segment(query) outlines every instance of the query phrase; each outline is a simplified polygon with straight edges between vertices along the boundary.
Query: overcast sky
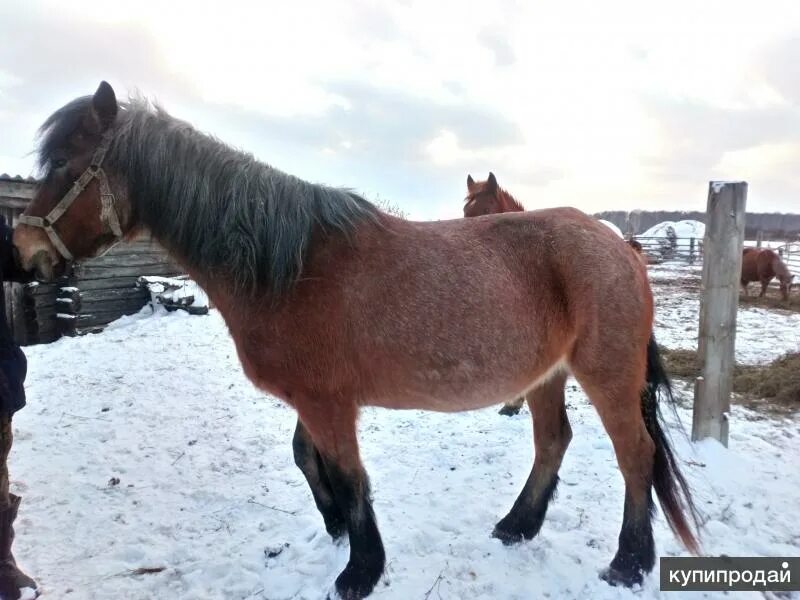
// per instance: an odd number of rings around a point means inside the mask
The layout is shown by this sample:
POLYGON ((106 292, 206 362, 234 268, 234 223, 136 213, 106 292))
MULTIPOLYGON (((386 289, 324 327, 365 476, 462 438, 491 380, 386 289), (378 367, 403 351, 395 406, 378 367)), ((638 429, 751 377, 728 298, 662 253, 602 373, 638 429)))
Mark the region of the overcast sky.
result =
POLYGON ((741 179, 749 181, 748 210, 800 212, 800 2, 752 0, 643 2, 496 1, 484 4, 427 0, 365 1, 196 2, 0 1, 0 172, 32 174, 35 131, 47 115, 70 99, 93 92, 101 79, 109 80, 121 98, 136 90, 162 104, 169 112, 283 170, 312 181, 347 186, 397 204, 415 219, 460 217, 467 173, 484 180, 489 170, 528 208, 569 204, 589 211, 638 208, 703 209, 709 179, 741 179))

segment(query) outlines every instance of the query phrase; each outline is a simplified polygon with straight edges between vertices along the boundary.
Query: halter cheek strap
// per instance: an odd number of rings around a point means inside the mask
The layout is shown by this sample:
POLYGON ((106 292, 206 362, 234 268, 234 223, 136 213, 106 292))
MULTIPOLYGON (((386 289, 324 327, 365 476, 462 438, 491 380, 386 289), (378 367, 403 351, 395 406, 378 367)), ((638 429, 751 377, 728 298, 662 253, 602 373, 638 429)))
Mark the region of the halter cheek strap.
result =
POLYGON ((102 137, 99 145, 92 157, 90 165, 74 183, 70 189, 52 210, 45 217, 38 217, 26 215, 19 216, 19 222, 26 225, 43 229, 53 245, 66 261, 73 261, 74 257, 54 228, 55 223, 61 218, 93 179, 98 179, 101 203, 100 219, 103 224, 109 228, 116 238, 115 244, 120 241, 123 237, 119 216, 116 209, 115 197, 110 188, 107 176, 102 168, 102 163, 111 143, 113 131, 109 129, 102 137))

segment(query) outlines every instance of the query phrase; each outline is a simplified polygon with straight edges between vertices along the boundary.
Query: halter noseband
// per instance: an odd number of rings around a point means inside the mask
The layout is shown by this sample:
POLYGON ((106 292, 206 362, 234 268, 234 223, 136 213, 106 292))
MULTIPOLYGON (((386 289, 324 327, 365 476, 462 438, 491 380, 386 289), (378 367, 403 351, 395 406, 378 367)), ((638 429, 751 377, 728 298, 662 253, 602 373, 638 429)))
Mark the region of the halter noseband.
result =
POLYGON ((101 166, 110 145, 112 138, 113 130, 109 128, 102 136, 100 144, 93 155, 89 166, 73 184, 71 188, 54 208, 44 217, 38 217, 25 215, 19 216, 19 222, 26 225, 43 229, 52 243, 66 261, 73 261, 74 257, 53 227, 93 179, 97 179, 99 184, 101 203, 101 211, 100 218, 102 223, 107 225, 116 238, 115 244, 124 238, 115 204, 115 198, 110 188, 107 177, 101 166))

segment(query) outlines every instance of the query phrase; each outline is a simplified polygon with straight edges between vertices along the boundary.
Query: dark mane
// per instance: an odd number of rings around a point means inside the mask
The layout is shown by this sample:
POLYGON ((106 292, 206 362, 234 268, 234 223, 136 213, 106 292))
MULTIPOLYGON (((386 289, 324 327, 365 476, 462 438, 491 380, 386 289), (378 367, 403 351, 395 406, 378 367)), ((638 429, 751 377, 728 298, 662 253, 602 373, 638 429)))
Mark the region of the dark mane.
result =
MULTIPOLYGON (((286 292, 299 277, 313 235, 350 234, 359 222, 378 219, 380 210, 350 190, 312 184, 282 172, 197 130, 145 101, 137 99, 121 104, 115 127, 116 131, 106 161, 108 168, 127 177, 128 189, 136 217, 190 267, 228 277, 239 291, 253 294, 265 292, 274 297, 286 292)), ((38 161, 44 166, 54 151, 63 146, 90 109, 91 96, 73 101, 52 115, 42 127, 38 161)))

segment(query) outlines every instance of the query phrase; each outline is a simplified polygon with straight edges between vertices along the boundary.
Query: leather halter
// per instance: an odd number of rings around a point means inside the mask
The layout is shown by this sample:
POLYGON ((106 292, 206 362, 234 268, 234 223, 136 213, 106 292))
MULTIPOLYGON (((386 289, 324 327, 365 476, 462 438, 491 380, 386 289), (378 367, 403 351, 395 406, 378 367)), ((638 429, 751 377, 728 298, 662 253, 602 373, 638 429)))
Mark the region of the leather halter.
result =
POLYGON ((53 209, 44 217, 38 217, 26 215, 19 216, 19 222, 26 225, 43 229, 54 246, 66 261, 73 261, 74 257, 53 227, 58 220, 64 215, 73 203, 94 178, 98 180, 101 202, 101 222, 109 228, 116 238, 113 246, 124 238, 115 204, 115 198, 110 188, 107 177, 101 165, 109 148, 112 138, 113 130, 109 128, 103 135, 100 143, 92 157, 90 164, 80 177, 74 182, 71 188, 53 209))

